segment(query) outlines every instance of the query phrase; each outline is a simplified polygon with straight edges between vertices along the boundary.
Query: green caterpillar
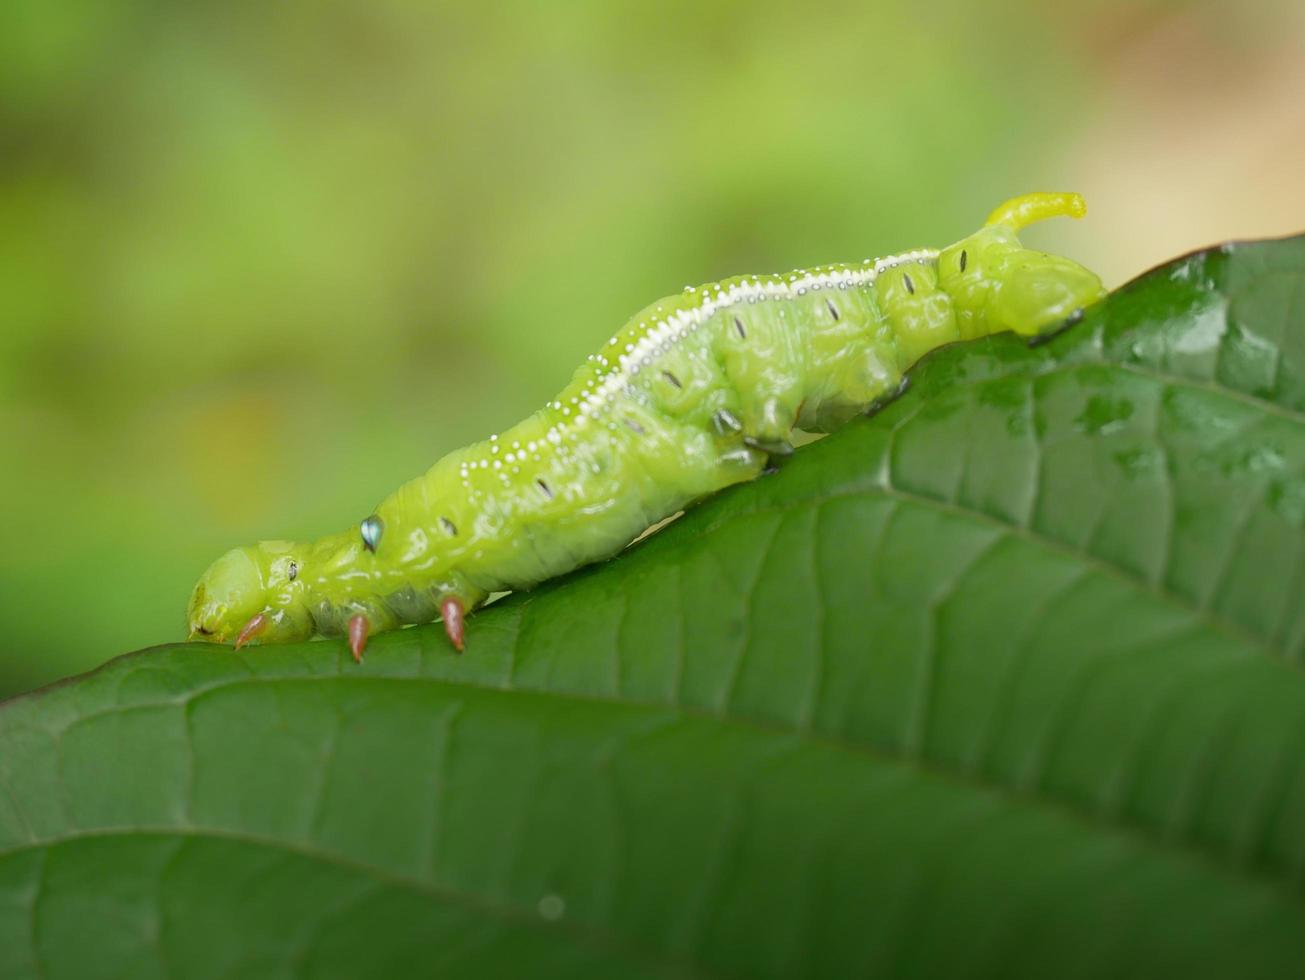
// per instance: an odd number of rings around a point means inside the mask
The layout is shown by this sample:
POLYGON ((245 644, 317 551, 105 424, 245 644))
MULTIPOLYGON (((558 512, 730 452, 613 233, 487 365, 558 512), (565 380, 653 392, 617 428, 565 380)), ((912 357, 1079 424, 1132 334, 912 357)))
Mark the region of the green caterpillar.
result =
POLYGON ((906 371, 926 353, 944 344, 1008 330, 1031 336, 1073 317, 1105 294, 1099 278, 1073 261, 1022 248, 1016 234, 1033 221, 1059 215, 1081 217, 1087 209, 1077 194, 1037 193, 1010 200, 993 211, 982 230, 943 250, 921 249, 886 258, 770 276, 743 276, 687 290, 642 310, 576 371, 570 383, 554 400, 510 430, 444 456, 424 475, 402 486, 356 527, 314 542, 267 541, 227 552, 204 573, 187 608, 191 639, 242 644, 297 641, 321 634, 345 633, 358 660, 371 633, 441 618, 454 648, 463 649, 464 615, 497 591, 525 588, 617 552, 646 528, 704 495, 760 475, 772 455, 789 453, 793 429, 828 432, 899 388, 906 371))

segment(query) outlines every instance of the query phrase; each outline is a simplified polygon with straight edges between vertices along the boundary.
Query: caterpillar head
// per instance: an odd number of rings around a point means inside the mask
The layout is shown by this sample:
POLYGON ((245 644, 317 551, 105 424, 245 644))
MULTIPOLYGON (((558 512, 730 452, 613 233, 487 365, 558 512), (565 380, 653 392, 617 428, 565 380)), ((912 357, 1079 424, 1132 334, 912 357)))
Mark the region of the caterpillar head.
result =
POLYGON ((1107 295, 1099 277, 1070 259, 1029 249, 1020 244, 1017 233, 1028 224, 1058 215, 1082 217, 1087 208, 1079 194, 1034 193, 1008 201, 994 211, 982 230, 943 251, 939 259, 940 281, 956 303, 959 317, 973 325, 963 337, 1009 330, 1025 335, 1035 335, 1046 327, 1063 322, 1107 295))
POLYGON ((200 578, 186 612, 190 639, 219 643, 235 642, 237 646, 252 642, 288 642, 310 638, 314 623, 308 608, 305 583, 299 579, 299 571, 304 562, 303 547, 292 542, 270 541, 229 551, 216 560, 200 578))

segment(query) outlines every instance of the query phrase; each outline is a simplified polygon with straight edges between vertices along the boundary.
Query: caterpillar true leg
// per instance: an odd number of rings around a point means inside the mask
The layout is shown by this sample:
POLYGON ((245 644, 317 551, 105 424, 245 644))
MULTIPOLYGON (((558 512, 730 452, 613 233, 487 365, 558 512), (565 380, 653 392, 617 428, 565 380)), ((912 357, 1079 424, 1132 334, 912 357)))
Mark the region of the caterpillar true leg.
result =
POLYGON ((771 275, 737 277, 690 289, 647 306, 586 360, 554 400, 512 428, 441 458, 428 472, 395 491, 359 524, 314 542, 268 541, 226 553, 205 572, 188 605, 190 636, 210 642, 271 643, 346 632, 355 659, 361 659, 369 634, 439 618, 453 647, 464 649, 464 617, 495 592, 525 588, 618 552, 648 526, 721 489, 768 472, 789 448, 794 428, 823 433, 900 395, 912 365, 938 346, 1008 330, 1038 338, 1105 295, 1099 278, 1073 261, 1023 247, 1017 234, 1026 224, 1056 215, 1083 216, 1084 204, 1076 194, 1048 193, 1018 197, 994 209, 984 228, 944 249, 923 248, 881 258, 771 275))
POLYGON ((465 610, 463 602, 455 597, 447 597, 441 603, 440 607, 441 617, 448 637, 457 651, 461 653, 464 649, 464 618, 465 610))
POLYGON ((370 628, 370 624, 366 616, 360 614, 350 618, 348 622, 348 641, 355 662, 361 663, 363 653, 365 649, 370 628))
POLYGON ((234 647, 238 650, 267 629, 268 623, 268 616, 263 613, 258 613, 252 617, 241 630, 235 641, 234 647))

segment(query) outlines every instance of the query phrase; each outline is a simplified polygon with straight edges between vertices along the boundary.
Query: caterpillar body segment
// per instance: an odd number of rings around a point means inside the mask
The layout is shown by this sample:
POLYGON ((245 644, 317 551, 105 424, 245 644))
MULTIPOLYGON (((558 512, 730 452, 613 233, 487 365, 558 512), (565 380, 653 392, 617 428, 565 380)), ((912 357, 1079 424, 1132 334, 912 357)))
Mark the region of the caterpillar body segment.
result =
POLYGON ((464 616, 496 591, 525 588, 617 552, 643 530, 698 498, 761 474, 771 456, 790 452, 793 430, 828 432, 896 390, 910 366, 940 345, 1006 330, 1031 336, 1056 325, 1105 295, 1099 278, 1068 259, 1024 249, 1016 235, 1025 224, 1055 215, 1082 216, 1078 195, 1032 194, 1004 203, 978 232, 940 251, 925 248, 886 258, 773 275, 743 276, 695 287, 647 306, 576 370, 569 384, 548 404, 509 430, 448 454, 348 530, 313 542, 270 541, 230 551, 212 564, 195 588, 187 614, 191 638, 244 645, 305 639, 314 634, 347 634, 354 658, 361 658, 368 636, 407 624, 443 620, 452 645, 463 648, 464 616))

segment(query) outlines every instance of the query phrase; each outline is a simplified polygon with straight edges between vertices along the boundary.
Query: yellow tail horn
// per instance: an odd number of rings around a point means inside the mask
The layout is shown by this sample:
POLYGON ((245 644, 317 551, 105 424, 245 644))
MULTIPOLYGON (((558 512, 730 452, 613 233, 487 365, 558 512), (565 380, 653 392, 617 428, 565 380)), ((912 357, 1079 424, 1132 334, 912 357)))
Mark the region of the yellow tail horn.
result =
POLYGON ((985 225, 1007 224, 1017 231, 1033 223, 1053 217, 1062 216, 1081 218, 1086 214, 1086 203, 1080 194, 1057 192, 1036 192, 1011 199, 998 206, 987 218, 985 225))

